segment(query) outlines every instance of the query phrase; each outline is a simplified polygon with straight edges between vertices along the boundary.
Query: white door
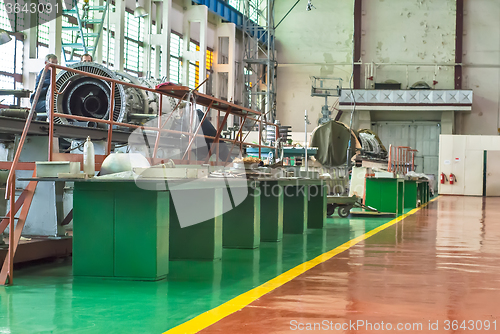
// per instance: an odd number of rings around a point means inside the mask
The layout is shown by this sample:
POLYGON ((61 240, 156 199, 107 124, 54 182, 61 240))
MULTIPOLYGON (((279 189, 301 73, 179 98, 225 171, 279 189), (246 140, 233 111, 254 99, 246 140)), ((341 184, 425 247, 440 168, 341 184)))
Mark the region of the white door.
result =
POLYGON ((487 151, 486 176, 486 196, 500 196, 500 168, 497 166, 500 166, 500 151, 487 151))

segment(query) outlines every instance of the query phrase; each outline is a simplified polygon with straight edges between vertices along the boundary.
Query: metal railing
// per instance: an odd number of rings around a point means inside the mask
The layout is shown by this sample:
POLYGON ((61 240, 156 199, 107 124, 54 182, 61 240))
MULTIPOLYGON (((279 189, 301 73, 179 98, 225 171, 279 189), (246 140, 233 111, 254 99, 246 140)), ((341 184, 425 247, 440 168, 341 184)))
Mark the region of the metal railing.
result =
POLYGON ((388 152, 388 171, 392 172, 396 175, 405 175, 409 172, 415 170, 415 155, 418 151, 410 147, 404 146, 394 146, 390 145, 388 152))

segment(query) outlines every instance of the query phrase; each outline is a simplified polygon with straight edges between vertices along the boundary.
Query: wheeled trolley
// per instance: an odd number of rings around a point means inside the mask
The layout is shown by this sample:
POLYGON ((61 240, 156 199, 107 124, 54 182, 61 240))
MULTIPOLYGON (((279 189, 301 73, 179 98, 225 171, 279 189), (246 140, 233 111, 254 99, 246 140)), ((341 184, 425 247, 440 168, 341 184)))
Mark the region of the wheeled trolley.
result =
POLYGON ((358 197, 354 195, 350 197, 348 196, 339 196, 331 195, 327 197, 327 216, 332 216, 338 207, 338 215, 343 218, 349 217, 350 211, 358 201, 358 197))

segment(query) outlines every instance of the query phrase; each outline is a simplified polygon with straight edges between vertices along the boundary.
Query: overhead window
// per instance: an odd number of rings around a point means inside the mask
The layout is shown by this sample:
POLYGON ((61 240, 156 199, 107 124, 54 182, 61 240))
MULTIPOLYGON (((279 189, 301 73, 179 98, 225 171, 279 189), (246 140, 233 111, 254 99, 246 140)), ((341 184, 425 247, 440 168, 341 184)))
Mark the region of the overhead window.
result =
MULTIPOLYGON (((259 1, 260 0, 250 0, 249 3, 249 18, 256 23, 258 22, 259 1)), ((243 1, 247 1, 245 0, 228 0, 229 4, 234 8, 244 14, 245 8, 243 2, 243 1)))
MULTIPOLYGON (((113 28, 110 28, 109 33, 109 43, 108 40, 108 29, 107 24, 108 20, 106 19, 104 23, 104 26, 101 38, 102 40, 102 60, 103 64, 107 64, 109 58, 109 68, 113 68, 114 64, 115 38, 115 32, 113 28)), ((114 13, 115 6, 113 3, 110 3, 110 13, 114 13)))
MULTIPOLYGON (((0 62, 2 65, 0 68, 0 89, 22 89, 23 49, 24 45, 20 35, 13 35, 11 37, 11 41, 0 46, 0 62)), ((22 23, 21 16, 14 15, 13 22, 10 21, 4 6, 0 6, 0 28, 12 33, 12 26, 22 27, 22 23)), ((12 96, 0 96, 0 106, 7 106, 17 104, 17 99, 12 96)))
POLYGON ((125 71, 133 75, 138 76, 142 76, 144 51, 143 43, 144 39, 143 29, 144 25, 144 18, 137 18, 131 13, 127 12, 125 13, 124 42, 124 67, 125 71))
MULTIPOLYGON (((189 67, 189 80, 188 85, 189 87, 194 89, 195 88, 199 85, 199 62, 197 61, 195 62, 190 62, 189 67)), ((199 51, 200 49, 199 45, 198 45, 191 41, 190 44, 190 50, 194 50, 199 51)))
POLYGON ((182 82, 182 63, 181 59, 182 55, 183 40, 181 36, 177 34, 172 32, 171 34, 170 51, 170 76, 169 81, 179 84, 182 82))

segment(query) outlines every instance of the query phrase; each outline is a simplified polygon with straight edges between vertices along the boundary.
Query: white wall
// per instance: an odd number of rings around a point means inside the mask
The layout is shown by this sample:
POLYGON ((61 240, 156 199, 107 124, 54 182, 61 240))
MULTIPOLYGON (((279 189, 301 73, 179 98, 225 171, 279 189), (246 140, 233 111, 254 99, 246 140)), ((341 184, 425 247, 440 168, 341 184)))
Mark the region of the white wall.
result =
MULTIPOLYGON (((433 80, 437 80, 436 89, 454 89, 456 0, 363 0, 361 50, 361 86, 365 88, 365 79, 372 72, 364 72, 369 63, 376 63, 373 74, 377 83, 392 79, 402 83, 402 88, 421 80, 431 85, 433 80), (402 64, 416 64, 407 66, 402 64)), ((346 87, 352 68, 348 63, 352 63, 353 1, 312 0, 316 10, 306 11, 301 2, 289 15, 276 31, 278 58, 278 76, 277 115, 283 124, 292 125, 294 131, 301 130, 304 109, 308 109, 313 116, 311 120, 315 126, 324 100, 310 97, 310 75, 342 76, 346 87)), ((496 135, 500 124, 500 0, 464 0, 463 88, 474 90, 473 112, 458 114, 450 119, 455 122, 454 131, 458 134, 496 135)), ((441 120, 441 114, 392 114, 376 115, 378 120, 441 120)), ((276 21, 280 20, 295 2, 276 1, 276 21)), ((372 82, 367 80, 369 89, 372 82)), ((329 106, 335 102, 331 98, 329 106)))
MULTIPOLYGON (((318 97, 311 97, 311 76, 325 76, 342 77, 344 81, 344 87, 348 87, 348 82, 351 72, 353 28, 353 0, 334 1, 330 0, 316 0, 312 2, 316 8, 310 11, 305 11, 305 2, 300 2, 276 30, 276 45, 278 65, 277 78, 277 117, 284 125, 291 125, 293 131, 304 131, 304 110, 308 110, 311 124, 307 130, 313 130, 320 116, 321 107, 324 103, 324 98, 318 97)), ((278 23, 295 2, 289 1, 275 1, 275 15, 276 21, 278 23)), ((331 97, 329 104, 333 103, 335 99, 331 97)))
POLYGON ((500 109, 500 1, 484 0, 464 0, 465 9, 464 22, 464 53, 463 58, 464 68, 463 72, 464 78, 464 88, 473 89, 474 93, 474 98, 472 112, 463 115, 458 125, 458 133, 465 134, 473 134, 494 135, 498 134, 500 109))
MULTIPOLYGON (((364 0, 363 4, 362 27, 362 59, 364 63, 377 63, 374 82, 382 83, 389 79, 402 83, 401 89, 405 89, 418 81, 424 81, 431 86, 434 79, 439 82, 435 85, 435 89, 453 89, 454 83, 454 67, 445 65, 455 63, 455 19, 456 9, 455 0, 442 0, 408 1, 395 0, 375 1, 364 0), (416 64, 422 65, 407 67, 403 64, 416 64), (436 62, 444 66, 435 67, 436 62)), ((364 75, 370 76, 363 71, 362 83, 365 84, 364 75)))
POLYGON ((500 151, 500 136, 446 135, 440 135, 439 162, 439 174, 443 173, 449 178, 450 173, 454 174, 458 181, 454 184, 450 186, 449 181, 444 184, 439 183, 439 194, 482 196, 483 192, 484 151, 500 151))

